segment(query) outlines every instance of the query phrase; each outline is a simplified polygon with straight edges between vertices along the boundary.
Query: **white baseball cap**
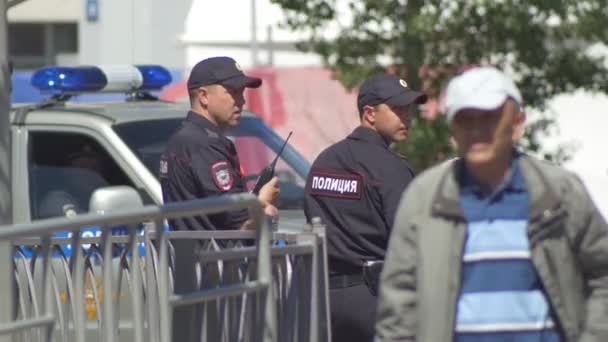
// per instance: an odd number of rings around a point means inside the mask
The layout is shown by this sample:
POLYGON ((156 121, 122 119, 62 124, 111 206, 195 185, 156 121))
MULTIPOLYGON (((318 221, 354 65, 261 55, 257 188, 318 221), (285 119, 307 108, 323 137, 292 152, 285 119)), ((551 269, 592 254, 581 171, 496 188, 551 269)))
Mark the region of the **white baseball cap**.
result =
POLYGON ((446 93, 446 111, 448 122, 452 121, 456 113, 463 109, 493 110, 499 107, 509 98, 515 100, 518 104, 523 105, 521 94, 512 80, 502 72, 493 67, 479 67, 467 71, 451 80, 448 85, 446 93))

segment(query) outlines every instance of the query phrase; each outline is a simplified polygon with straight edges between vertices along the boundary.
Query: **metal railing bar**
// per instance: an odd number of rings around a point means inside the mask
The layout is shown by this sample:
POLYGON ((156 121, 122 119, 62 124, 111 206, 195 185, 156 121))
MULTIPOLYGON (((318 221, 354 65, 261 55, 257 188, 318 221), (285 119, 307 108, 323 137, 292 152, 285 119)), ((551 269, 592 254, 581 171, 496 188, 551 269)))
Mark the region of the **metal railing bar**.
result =
POLYGON ((28 293, 31 297, 32 306, 31 307, 32 311, 28 313, 35 317, 41 316, 41 311, 39 298, 36 287, 35 283, 34 274, 34 263, 31 259, 29 263, 23 263, 25 264, 27 280, 28 280, 28 289, 29 293, 28 293))
MULTIPOLYGON (((113 298, 113 302, 114 312, 116 316, 114 324, 117 325, 120 319, 120 310, 123 278, 123 274, 129 274, 129 268, 126 259, 127 254, 130 249, 128 244, 119 250, 119 254, 118 259, 114 259, 113 262, 115 261, 118 263, 117 267, 117 271, 115 281, 113 298)), ((116 245, 112 244, 113 252, 116 245)))
POLYGON ((32 314, 33 309, 33 316, 40 316, 39 306, 38 308, 39 301, 37 300, 37 296, 35 286, 35 282, 33 278, 32 266, 27 260, 21 249, 17 248, 17 255, 20 255, 22 258, 22 263, 24 270, 27 283, 25 287, 23 287, 24 293, 20 294, 21 297, 23 297, 23 301, 27 300, 28 296, 30 296, 32 305, 28 308, 22 306, 22 310, 24 317, 28 317, 28 315, 32 314))
MULTIPOLYGON (((42 261, 43 265, 42 274, 42 283, 41 296, 43 305, 41 309, 45 316, 53 316, 52 306, 53 304, 52 288, 51 259, 52 252, 50 242, 50 235, 45 235, 42 240, 43 242, 42 253, 43 257, 42 261)), ((49 326, 42 326, 46 328, 43 335, 42 340, 47 341, 52 341, 53 328, 54 324, 49 326)))
POLYGON ((255 231, 231 230, 218 230, 216 231, 171 231, 167 232, 168 239, 171 240, 189 239, 212 240, 253 240, 257 237, 255 231))
POLYGON ((332 341, 331 330, 330 310, 329 295, 329 274, 327 258, 327 250, 326 227, 317 221, 312 226, 312 232, 317 235, 317 239, 320 243, 320 247, 318 257, 320 262, 319 277, 321 277, 320 284, 320 290, 322 291, 319 299, 320 301, 320 310, 319 312, 322 316, 318 318, 320 323, 322 319, 324 323, 320 328, 325 328, 320 331, 319 339, 326 341, 332 341))
POLYGON ((216 300, 227 297, 241 296, 247 293, 251 293, 268 290, 268 284, 258 281, 249 281, 245 283, 231 285, 210 289, 200 290, 181 295, 172 295, 170 299, 170 304, 175 307, 197 304, 216 300))
MULTIPOLYGON (((40 238, 32 237, 24 237, 22 238, 17 238, 11 239, 14 245, 21 246, 36 246, 41 244, 40 238)), ((51 238, 51 245, 66 245, 71 244, 72 238, 64 237, 55 237, 51 238)), ((91 244, 99 244, 101 237, 81 237, 80 243, 82 249, 82 245, 91 244)), ((113 243, 128 243, 128 235, 111 235, 110 240, 113 243)), ((78 229, 90 228, 91 227, 82 227, 78 229)), ((76 232, 80 232, 77 228, 76 232)), ((143 236, 142 239, 143 242, 143 236)))
MULTIPOLYGON (((0 293, 4 293, 13 294, 13 284, 12 279, 8 276, 13 274, 14 263, 13 262, 13 248, 9 241, 0 241, 0 260, 5 261, 0 263, 0 274, 4 275, 3 279, 0 283, 0 293)), ((0 329, 13 320, 13 296, 5 296, 8 298, 4 298, 2 307, 0 307, 0 329)), ((1 342, 11 341, 11 337, 0 337, 1 342)))
POLYGON ((145 274, 145 280, 144 284, 145 288, 145 302, 147 309, 145 312, 149 327, 147 335, 147 340, 153 342, 157 342, 160 337, 160 326, 151 322, 159 322, 158 305, 157 279, 155 270, 156 256, 154 252, 155 249, 150 238, 151 232, 149 226, 144 226, 144 241, 146 250, 145 257, 145 266, 144 270, 145 274))
POLYGON ((272 256, 274 257, 295 256, 311 255, 313 252, 313 246, 309 244, 304 245, 298 245, 279 247, 271 247, 272 256))
POLYGON ((310 301, 306 299, 311 297, 311 279, 308 279, 306 275, 311 274, 312 264, 312 256, 304 256, 299 258, 298 262, 294 266, 294 272, 296 276, 297 282, 304 286, 300 286, 300 290, 297 294, 298 306, 298 319, 297 336, 299 336, 298 341, 310 340, 310 331, 311 323, 309 319, 310 318, 311 310, 310 301))
MULTIPOLYGON (((169 240, 193 239, 208 240, 251 240, 255 239, 255 231, 232 231, 228 230, 224 231, 167 231, 169 240)), ((14 245, 21 246, 35 246, 41 244, 41 239, 37 237, 17 237, 11 239, 14 245)), ((273 232, 271 241, 283 240, 288 243, 292 243, 296 241, 296 237, 297 233, 273 232)), ((70 244, 73 238, 65 237, 51 237, 51 245, 65 245, 70 244)), ((129 239, 128 235, 111 235, 110 241, 113 243, 128 243, 129 239)), ((100 241, 100 237, 81 237, 81 245, 88 244, 98 244, 100 241)), ((144 239, 143 235, 136 235, 137 243, 143 243, 144 239)), ((150 239, 154 240, 156 235, 155 233, 150 233, 150 239)), ((78 229, 91 228, 89 227, 83 227, 78 229)), ((65 227, 62 231, 66 231, 65 227)), ((76 232, 80 231, 76 228, 76 232)))
POLYGON ((80 232, 75 230, 72 234, 71 243, 71 247, 72 255, 70 267, 73 275, 71 280, 73 289, 70 295, 73 307, 74 333, 75 342, 85 342, 85 300, 84 296, 85 264, 84 253, 81 247, 81 239, 80 232))
POLYGON ((34 318, 6 323, 0 325, 0 335, 5 335, 17 332, 17 331, 22 330, 43 327, 51 327, 55 324, 55 319, 53 316, 46 315, 34 318))
POLYGON ((169 255, 167 235, 163 228, 158 231, 158 227, 162 227, 162 221, 158 220, 155 225, 156 231, 158 237, 159 251, 159 266, 160 264, 158 284, 159 288, 158 292, 160 324, 161 341, 166 342, 170 342, 172 333, 172 312, 170 304, 169 273, 169 255))
MULTIPOLYGON (((95 317, 98 325, 99 329, 102 329, 102 318, 100 314, 96 314, 101 310, 102 305, 100 301, 100 297, 97 286, 95 272, 92 267, 90 263, 87 263, 86 267, 86 274, 89 280, 89 287, 92 294, 93 299, 93 303, 96 313, 95 317)), ((83 291, 86 290, 86 285, 83 289, 83 291)), ((87 304, 85 300, 85 308, 87 304)))
MULTIPOLYGON (((309 318, 310 322, 309 329, 310 333, 309 338, 310 342, 315 342, 319 340, 319 330, 320 306, 318 303, 318 299, 320 294, 320 286, 319 271, 321 268, 319 257, 320 252, 319 249, 318 241, 312 244, 312 259, 310 267, 311 268, 311 272, 310 307, 310 316, 309 318)), ((312 239, 314 240, 318 240, 317 236, 313 234, 312 239)))
POLYGON ((60 293, 59 286, 55 272, 54 268, 51 266, 52 282, 53 298, 55 301, 55 305, 57 309, 57 314, 59 328, 61 332, 61 341, 67 342, 67 334, 65 314, 63 308, 60 297, 60 293))
MULTIPOLYGON (((19 315, 21 315, 21 319, 27 319, 30 311, 29 300, 29 289, 27 283, 27 279, 24 279, 24 277, 19 275, 18 265, 15 265, 14 273, 19 293, 18 304, 19 302, 19 308, 16 308, 15 316, 16 320, 19 320, 19 315)), ((25 335, 24 340, 28 341, 33 339, 31 331, 27 331, 23 333, 25 335)), ((22 267, 28 267, 27 262, 23 262, 24 266, 22 267)), ((16 252, 19 253, 19 250, 16 252)))
POLYGON ((98 291, 96 272, 94 265, 99 267, 96 268, 103 268, 104 263, 102 251, 99 248, 97 244, 92 244, 88 249, 84 257, 84 266, 85 274, 83 292, 84 296, 84 304, 87 320, 89 319, 89 314, 88 310, 94 309, 94 317, 99 330, 99 335, 102 335, 103 331, 102 320, 102 305, 99 292, 98 291))
POLYGON ((111 235, 111 227, 103 227, 101 238, 101 249, 103 252, 102 279, 103 288, 102 309, 103 307, 102 313, 103 319, 102 323, 103 335, 106 342, 114 342, 116 339, 116 332, 114 319, 115 315, 114 308, 114 294, 113 265, 112 244, 109 240, 111 235))
MULTIPOLYGON (((213 251, 205 252, 204 260, 206 263, 222 261, 230 261, 248 258, 257 258, 257 247, 242 247, 244 248, 213 251)), ((313 249, 312 245, 301 245, 297 246, 271 247, 271 251, 272 257, 281 257, 289 255, 310 255, 313 253, 313 249)))
POLYGON ((262 207, 258 205, 256 208, 252 208, 251 213, 259 228, 256 230, 257 236, 257 245, 259 253, 257 260, 257 280, 268 285, 268 291, 259 294, 261 298, 259 304, 263 314, 261 318, 264 328, 259 330, 260 336, 266 341, 277 341, 277 315, 275 303, 275 297, 272 285, 272 260, 270 244, 271 238, 270 222, 264 215, 262 207))
POLYGON ((0 229, 0 243, 7 238, 19 251, 19 246, 32 246, 32 258, 27 248, 29 263, 23 259, 25 268, 15 268, 20 293, 18 300, 22 311, 27 304, 30 318, 52 317, 62 330, 50 328, 27 330, 12 337, 44 331, 39 337, 47 340, 53 337, 66 339, 66 327, 74 327, 74 340, 84 342, 91 329, 104 332, 104 341, 115 341, 118 333, 129 322, 131 341, 169 342, 171 337, 173 309, 178 306, 201 304, 215 316, 208 316, 199 324, 215 324, 206 331, 206 337, 224 341, 232 340, 247 341, 327 341, 326 334, 331 332, 324 325, 326 302, 322 297, 327 295, 327 276, 322 274, 326 266, 324 241, 314 232, 271 232, 257 199, 247 194, 223 197, 225 208, 199 208, 218 204, 218 198, 177 203, 173 206, 152 206, 126 212, 108 212, 104 215, 84 215, 71 219, 58 219, 35 222, 17 233, 0 229), (217 279, 202 279, 205 289, 173 295, 172 240, 200 240, 203 246, 197 257, 203 266, 214 268, 217 279), (251 231, 166 231, 166 218, 203 215, 215 211, 233 210, 248 207, 258 229, 251 231), (82 238, 79 228, 101 227, 102 237, 82 238), (65 284, 71 303, 60 303, 60 292, 64 290, 62 269, 65 274, 65 284), (72 231, 71 238, 54 238, 50 236, 55 231, 72 231), (120 296, 124 285, 132 308, 124 307, 120 296), (122 235, 112 235, 113 226, 127 226, 128 230, 122 235), (97 311, 96 324, 86 318, 85 309, 97 311), (24 238, 24 234, 45 233, 45 238, 24 238), (96 288, 95 275, 100 272, 102 287, 96 288), (246 240, 255 240, 257 247, 247 247, 246 240), (271 243, 279 240, 287 242, 279 247, 271 243), (123 308, 129 310, 129 318, 123 318, 123 308), (244 202, 235 205, 225 198, 244 202), (143 241, 146 255, 140 255, 143 241), (295 316, 295 321, 288 321, 286 316, 295 316), (89 300, 90 308, 85 303, 85 294, 89 300), (70 306, 74 319, 68 317, 70 306), (105 291, 102 298, 97 289, 105 291), (59 313, 50 311, 56 306, 59 313), (322 319, 317 323, 313 323, 314 318, 322 319))
POLYGON ((248 258, 257 258, 257 247, 244 247, 241 249, 233 249, 213 251, 209 251, 204 253, 204 262, 209 263, 221 261, 231 261, 243 259, 248 258))
MULTIPOLYGON (((132 323, 130 319, 129 321, 121 321, 117 327, 118 331, 125 331, 130 330, 131 332, 134 328, 133 321, 132 323)), ((97 327, 97 323, 89 321, 88 320, 86 324, 85 322, 85 330, 90 330, 88 331, 95 330, 97 327)), ((74 328, 72 323, 69 324, 69 329, 73 329, 74 328)))
POLYGON ((54 218, 18 224, 0 226, 0 240, 16 238, 26 236, 40 236, 52 233, 66 231, 66 227, 76 227, 83 228, 96 226, 113 227, 118 226, 126 222, 138 221, 139 222, 155 220, 161 218, 168 219, 180 217, 205 215, 250 208, 259 204, 259 200, 253 195, 248 193, 234 194, 182 202, 167 203, 161 206, 157 205, 146 206, 138 209, 127 209, 108 212, 103 214, 95 213, 90 213, 79 215, 73 218, 54 218))
POLYGON ((137 226, 131 226, 129 230, 129 244, 131 252, 131 264, 130 268, 131 279, 130 279, 132 302, 133 322, 135 335, 134 342, 144 342, 144 335, 143 294, 142 276, 140 272, 140 256, 139 245, 136 241, 137 230, 137 226))
MULTIPOLYGON (((243 305, 243 298, 235 297, 233 298, 229 298, 223 301, 222 314, 222 318, 224 321, 223 330, 226 332, 228 341, 235 341, 238 337, 240 321, 240 315, 243 305)), ((246 274, 241 271, 241 265, 239 261, 233 262, 224 262, 224 269, 222 273, 222 285, 224 286, 237 283, 237 282, 242 283, 245 279, 246 274)))
POLYGON ((287 267, 288 257, 283 256, 281 257, 276 257, 273 263, 274 267, 274 271, 273 285, 276 290, 277 295, 278 325, 280 327, 278 339, 280 341, 286 341, 287 339, 286 333, 284 328, 286 319, 288 316, 288 308, 287 304, 288 294, 289 280, 287 272, 287 267))

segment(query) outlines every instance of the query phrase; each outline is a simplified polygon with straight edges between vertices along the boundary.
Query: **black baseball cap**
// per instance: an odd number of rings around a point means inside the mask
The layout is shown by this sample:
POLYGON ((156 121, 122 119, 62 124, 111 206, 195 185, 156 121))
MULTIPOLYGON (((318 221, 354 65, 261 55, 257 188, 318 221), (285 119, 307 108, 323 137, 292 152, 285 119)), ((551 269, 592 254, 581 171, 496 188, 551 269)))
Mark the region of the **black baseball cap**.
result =
POLYGON ((244 87, 253 88, 257 88, 262 84, 262 80, 258 78, 246 76, 237 62, 233 59, 229 57, 212 57, 198 62, 192 69, 187 84, 188 89, 198 88, 197 87, 216 84, 220 84, 232 88, 239 88, 244 87))
POLYGON ((393 106, 404 106, 412 103, 421 104, 427 102, 427 95, 423 93, 411 89, 404 80, 394 75, 382 74, 377 74, 364 82, 360 87, 357 101, 359 113, 363 113, 363 107, 367 105, 372 105, 385 104, 393 106))

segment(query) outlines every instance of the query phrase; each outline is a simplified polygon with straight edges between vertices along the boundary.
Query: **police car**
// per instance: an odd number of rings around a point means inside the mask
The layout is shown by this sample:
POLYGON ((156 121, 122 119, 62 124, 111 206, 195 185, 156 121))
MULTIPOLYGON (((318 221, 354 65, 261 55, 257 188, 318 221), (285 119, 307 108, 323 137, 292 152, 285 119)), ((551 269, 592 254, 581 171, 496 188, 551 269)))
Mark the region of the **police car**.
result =
MULTIPOLYGON (((139 66, 89 67, 52 67, 39 70, 32 75, 32 85, 51 97, 42 103, 14 107, 10 117, 13 154, 12 168, 13 180, 13 217, 16 224, 46 218, 76 215, 88 212, 92 197, 109 193, 99 190, 122 191, 116 185, 127 186, 137 190, 144 204, 162 204, 162 194, 158 177, 160 156, 170 136, 181 124, 188 110, 187 105, 160 101, 151 94, 172 82, 170 72, 161 66, 145 65, 139 66), (126 100, 109 103, 78 103, 69 100, 81 94, 103 92, 126 93, 126 100)), ((253 113, 244 112, 239 126, 228 131, 227 136, 234 140, 241 160, 246 181, 252 186, 261 170, 270 163, 285 141, 253 113)), ((280 179, 281 197, 278 207, 281 211, 279 230, 301 229, 305 223, 302 209, 304 184, 310 165, 293 147, 287 145, 278 162, 276 172, 280 179)), ((98 235, 94 230, 88 235, 98 235)))

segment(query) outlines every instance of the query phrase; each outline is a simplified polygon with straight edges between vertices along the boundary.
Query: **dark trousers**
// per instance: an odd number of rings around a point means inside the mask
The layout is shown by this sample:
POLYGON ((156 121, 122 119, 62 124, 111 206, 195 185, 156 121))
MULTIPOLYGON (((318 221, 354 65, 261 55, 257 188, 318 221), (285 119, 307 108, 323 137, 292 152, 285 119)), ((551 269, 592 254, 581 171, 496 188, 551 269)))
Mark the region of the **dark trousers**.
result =
MULTIPOLYGON (((198 282, 195 265, 198 258, 198 254, 199 242, 195 240, 176 240, 172 242, 174 249, 174 292, 177 294, 187 293, 198 289, 198 282)), ((175 308, 173 314, 172 337, 172 341, 189 342, 197 342, 201 341, 201 328, 202 312, 199 305, 193 306, 185 306, 175 308)))
POLYGON ((373 341, 374 333, 377 298, 372 295, 365 284, 361 284, 348 287, 332 289, 330 291, 330 304, 332 332, 332 342, 369 342, 373 341))
MULTIPOLYGON (((197 264, 200 260, 202 245, 199 240, 173 240, 172 244, 174 249, 174 293, 182 294, 204 289, 213 288, 220 286, 220 274, 216 263, 200 265, 200 280, 197 271, 197 264)), ((220 317, 218 315, 217 303, 210 302, 205 304, 200 304, 178 307, 173 310, 172 341, 181 342, 215 341, 221 333, 220 317)))

